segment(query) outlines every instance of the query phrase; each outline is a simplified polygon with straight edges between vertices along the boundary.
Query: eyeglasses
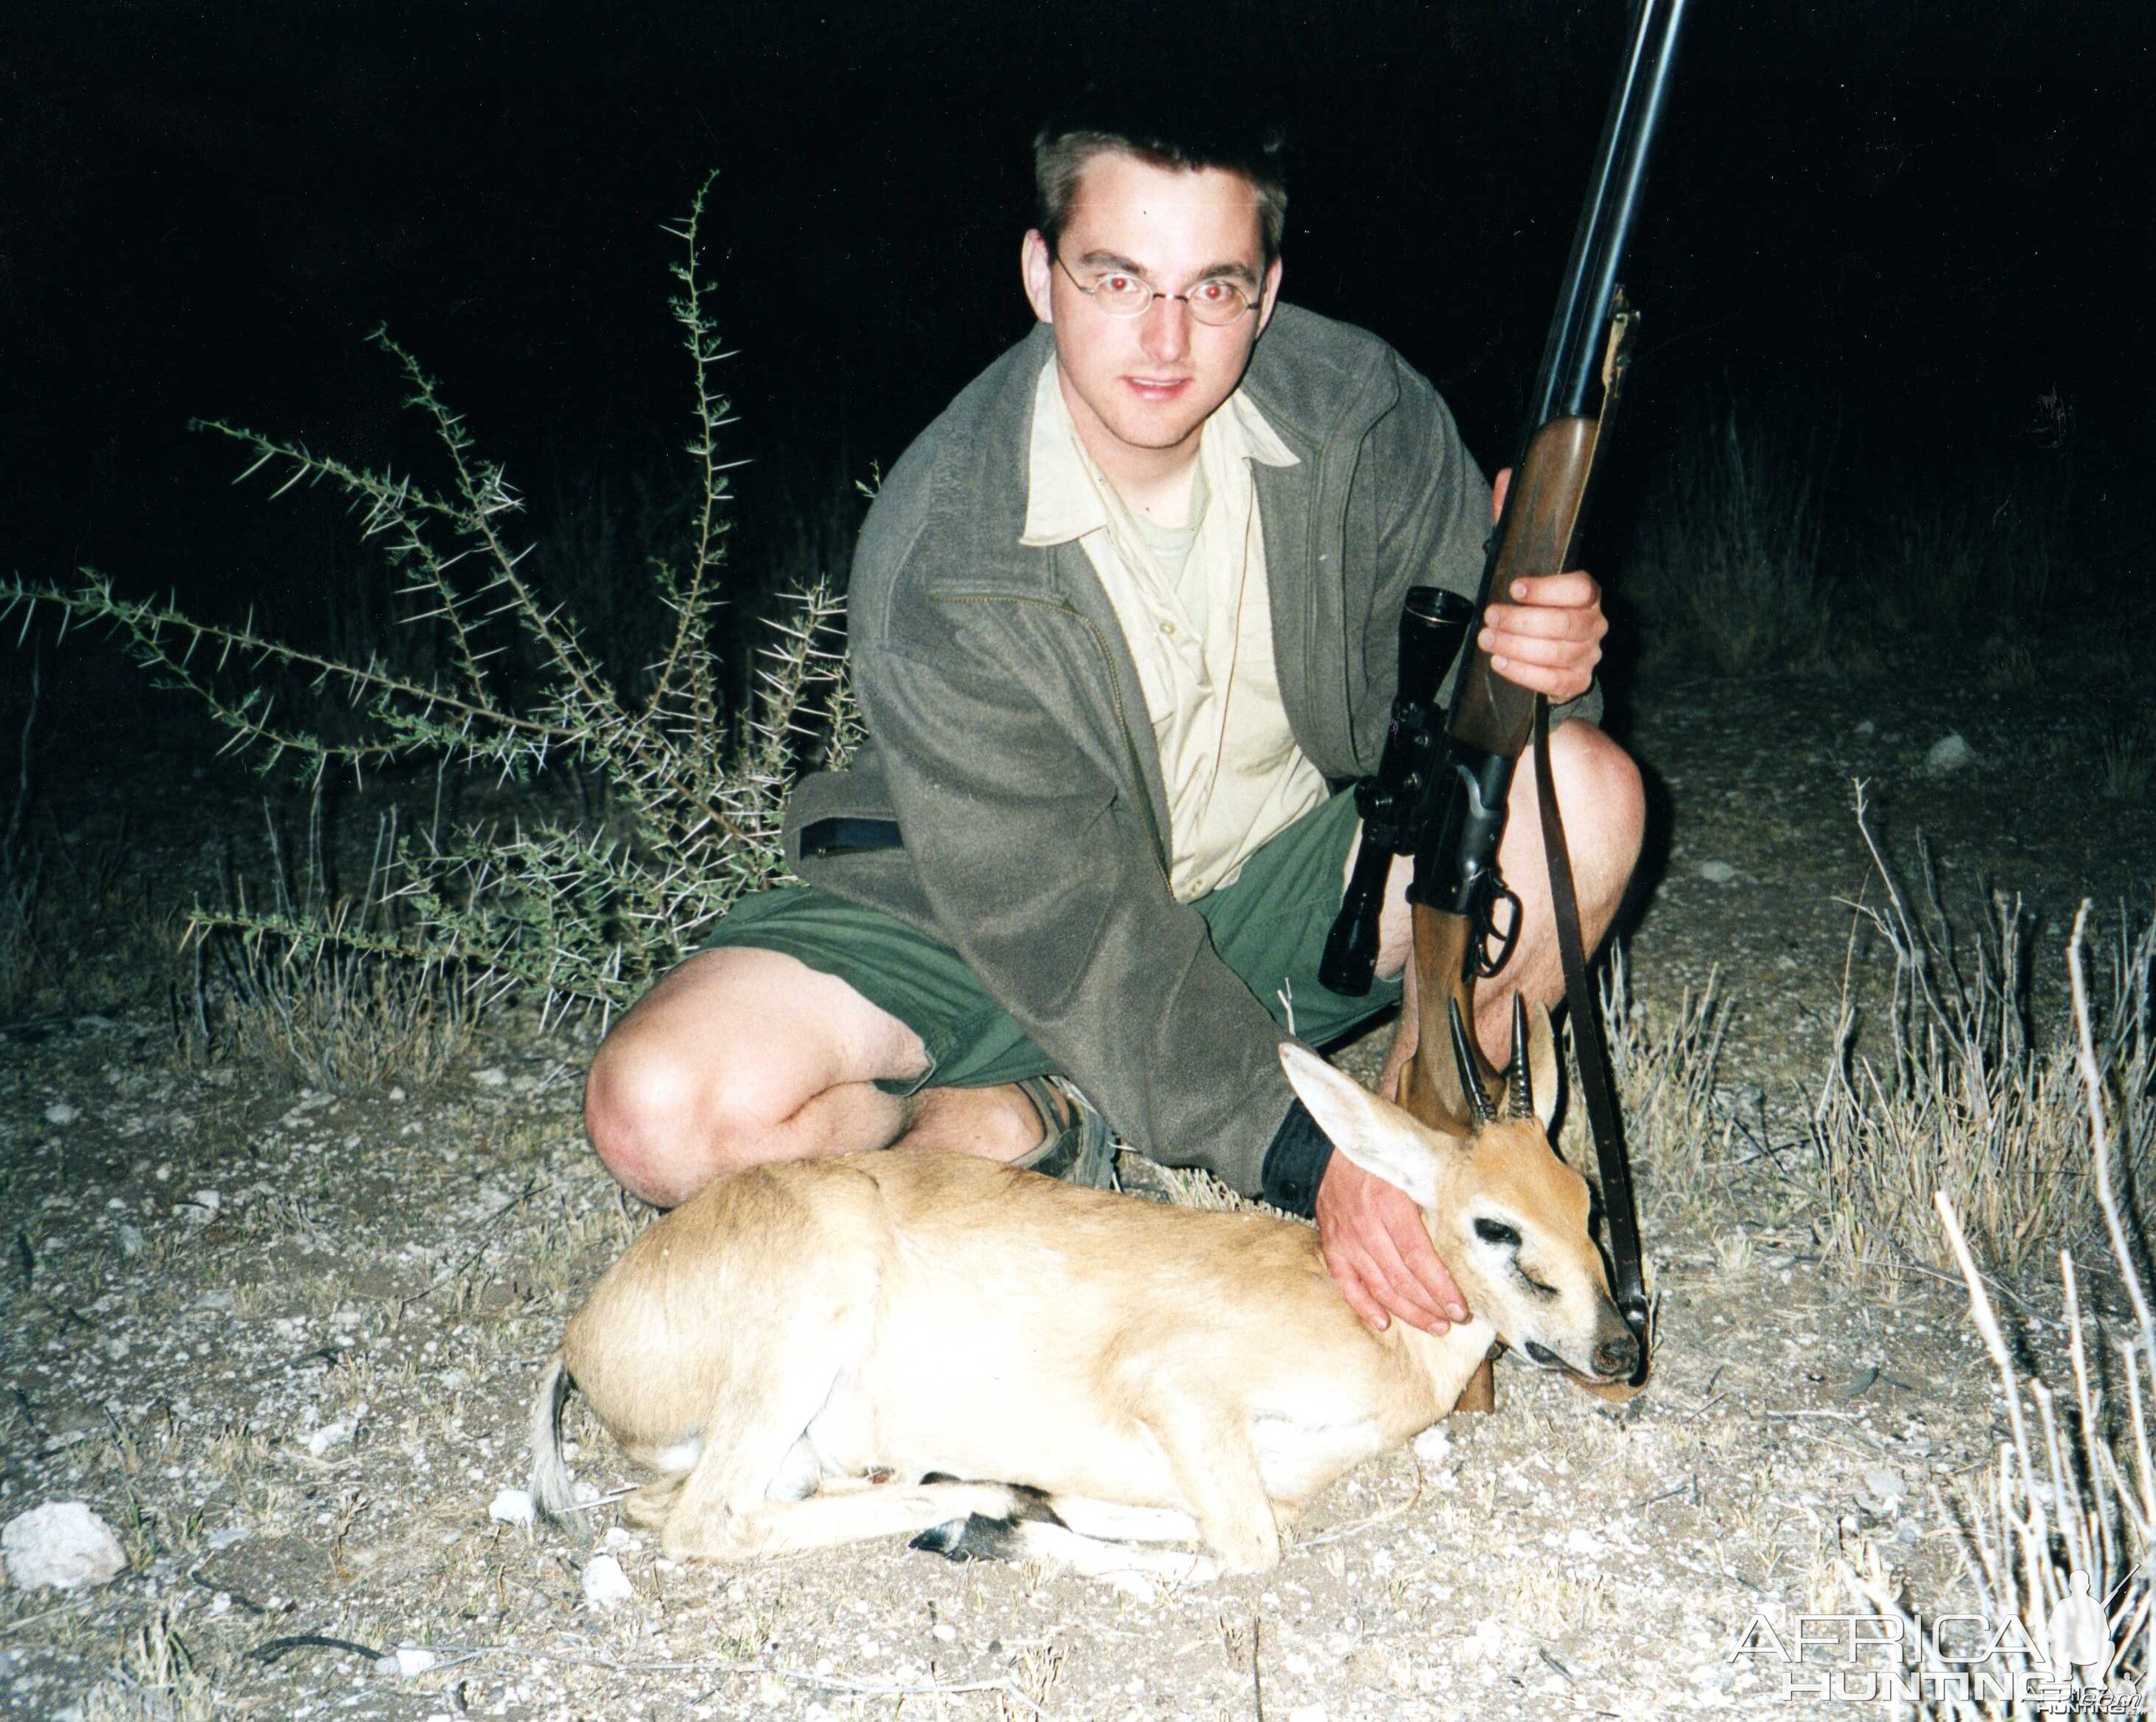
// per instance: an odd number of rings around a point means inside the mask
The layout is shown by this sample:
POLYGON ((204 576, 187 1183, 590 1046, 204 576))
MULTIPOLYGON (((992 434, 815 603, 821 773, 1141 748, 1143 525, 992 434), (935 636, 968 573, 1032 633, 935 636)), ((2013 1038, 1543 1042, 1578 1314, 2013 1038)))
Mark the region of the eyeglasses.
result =
POLYGON ((1215 277, 1201 281, 1185 294, 1163 294, 1140 277, 1124 270, 1109 270, 1090 287, 1080 281, 1058 254, 1055 259, 1078 291, 1088 296, 1103 313, 1119 318, 1136 318, 1149 310, 1158 297, 1184 302, 1194 320, 1212 326, 1229 325, 1255 308, 1255 301, 1233 280, 1215 277))

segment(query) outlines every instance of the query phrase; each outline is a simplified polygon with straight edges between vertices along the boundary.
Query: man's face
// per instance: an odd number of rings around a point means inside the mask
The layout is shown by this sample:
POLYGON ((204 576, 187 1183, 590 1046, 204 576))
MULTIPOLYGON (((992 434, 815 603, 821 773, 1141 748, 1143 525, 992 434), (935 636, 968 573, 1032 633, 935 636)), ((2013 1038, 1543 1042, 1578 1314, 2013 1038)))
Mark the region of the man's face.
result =
POLYGON ((1111 478, 1170 469, 1188 457, 1205 419, 1232 394, 1275 302, 1281 264, 1264 267, 1255 188, 1242 176, 1212 168, 1194 172, 1156 167, 1117 151, 1096 155, 1084 171, 1055 261, 1038 231, 1028 233, 1022 258, 1026 290, 1037 317, 1053 325, 1064 392, 1082 439, 1111 478), (1202 324, 1190 315, 1187 303, 1167 298, 1214 279, 1231 281, 1257 304, 1257 310, 1222 327, 1202 324), (1137 317, 1116 317, 1101 310, 1080 288, 1116 274, 1136 276, 1161 295, 1137 317))

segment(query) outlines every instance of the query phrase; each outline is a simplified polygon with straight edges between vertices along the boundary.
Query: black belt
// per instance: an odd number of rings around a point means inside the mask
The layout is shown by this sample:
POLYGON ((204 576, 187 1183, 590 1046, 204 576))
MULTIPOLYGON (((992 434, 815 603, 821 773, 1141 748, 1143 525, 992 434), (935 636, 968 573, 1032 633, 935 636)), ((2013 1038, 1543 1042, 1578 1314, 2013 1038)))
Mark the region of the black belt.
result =
POLYGON ((886 850, 904 847, 900 827, 895 820, 863 817, 834 817, 819 820, 803 828, 800 835, 800 853, 805 859, 886 850))

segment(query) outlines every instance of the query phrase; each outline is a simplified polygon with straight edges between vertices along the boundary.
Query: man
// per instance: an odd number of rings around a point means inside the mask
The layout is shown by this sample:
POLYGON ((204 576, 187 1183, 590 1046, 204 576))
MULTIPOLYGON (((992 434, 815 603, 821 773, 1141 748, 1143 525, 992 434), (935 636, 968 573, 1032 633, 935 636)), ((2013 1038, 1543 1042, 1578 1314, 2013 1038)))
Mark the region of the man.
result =
MULTIPOLYGON (((1414 582, 1476 591, 1492 502, 1436 392, 1375 337, 1278 304, 1286 197, 1273 149, 1096 120, 1050 127, 1035 145, 1040 220, 1023 241, 1022 279, 1038 326, 965 391, 894 467, 862 530, 850 595, 852 649, 870 741, 848 771, 805 780, 788 810, 788 849, 809 889, 773 891, 736 905, 716 944, 668 975, 608 1035, 590 1074, 586 1120, 609 1169, 649 1200, 676 1202, 720 1173, 760 1161, 895 1146, 978 1154, 1096 1181, 1108 1161, 1107 1126, 1163 1161, 1194 1164, 1317 1220, 1326 1261, 1351 1304, 1375 1328, 1396 1317, 1438 1333, 1466 1312, 1407 1198, 1335 1156, 1290 1094, 1275 1054, 1285 1022, 1307 1040, 1332 1039, 1398 999, 1409 946, 1405 864, 1395 866, 1381 933, 1380 984, 1365 1001, 1328 994, 1314 976, 1358 836, 1351 799, 1332 786, 1374 769, 1388 721, 1402 593, 1414 582)), ((1589 723, 1568 722, 1551 738, 1589 938, 1606 928, 1639 851, 1642 797, 1632 762, 1589 723)), ((1482 640, 1499 672, 1562 703, 1589 694, 1605 626, 1594 582, 1577 571, 1522 582, 1487 612, 1482 640)), ((1553 1002, 1561 994, 1530 762, 1522 761, 1500 864, 1525 906, 1517 953, 1479 1004, 1483 1044, 1502 1048, 1512 987, 1553 1002)), ((1411 1048, 1411 1009, 1388 1061, 1389 1084, 1411 1048)))

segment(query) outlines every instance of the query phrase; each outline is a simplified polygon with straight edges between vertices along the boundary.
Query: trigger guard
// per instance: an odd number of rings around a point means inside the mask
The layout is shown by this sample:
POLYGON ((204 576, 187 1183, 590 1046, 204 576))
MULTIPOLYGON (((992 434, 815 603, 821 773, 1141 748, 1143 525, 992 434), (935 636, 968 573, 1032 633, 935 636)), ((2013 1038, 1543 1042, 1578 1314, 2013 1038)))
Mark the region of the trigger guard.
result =
POLYGON ((1489 980, 1502 971, 1512 956, 1520 932, 1523 915, 1520 899, 1500 881, 1492 891, 1491 905, 1493 910, 1499 903, 1509 904, 1512 911, 1507 929, 1491 955, 1491 938, 1495 936, 1494 919, 1492 915, 1492 932, 1479 944, 1475 959, 1477 977, 1489 980))

